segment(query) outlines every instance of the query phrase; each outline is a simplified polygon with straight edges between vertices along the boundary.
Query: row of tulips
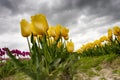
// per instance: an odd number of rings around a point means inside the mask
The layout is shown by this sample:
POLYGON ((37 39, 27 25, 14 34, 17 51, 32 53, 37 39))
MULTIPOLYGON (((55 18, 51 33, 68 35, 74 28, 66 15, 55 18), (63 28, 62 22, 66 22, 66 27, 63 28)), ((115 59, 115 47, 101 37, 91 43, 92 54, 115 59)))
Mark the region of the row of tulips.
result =
POLYGON ((22 19, 20 23, 21 28, 21 32, 22 36, 27 38, 28 45, 30 52, 30 56, 31 58, 28 63, 29 64, 23 63, 12 55, 10 54, 14 52, 11 52, 7 47, 6 49, 8 54, 11 59, 18 67, 18 68, 22 68, 21 72, 22 71, 29 76, 34 80, 54 80, 61 75, 63 74, 61 73, 68 73, 66 74, 70 76, 70 78, 73 78, 71 71, 73 71, 71 67, 78 59, 78 57, 76 53, 75 55, 74 48, 74 44, 71 39, 70 41, 69 38, 69 34, 68 36, 69 31, 70 30, 66 28, 59 24, 55 26, 51 26, 49 27, 47 20, 45 15, 41 14, 38 14, 31 16, 31 22, 26 21, 28 20, 22 19))
MULTIPOLYGON (((21 51, 17 49, 14 49, 9 52, 13 53, 11 54, 20 59, 25 58, 29 58, 30 54, 30 52, 25 51, 21 51)), ((6 57, 8 57, 6 51, 6 49, 4 48, 0 48, 0 60, 5 60, 10 59, 6 57)))
MULTIPOLYGON (((96 52, 97 49, 102 51, 100 52, 101 54, 99 54, 98 55, 102 55, 102 52, 103 53, 107 53, 105 54, 110 53, 112 53, 107 51, 113 51, 108 48, 115 49, 116 50, 119 46, 120 48, 119 43, 120 45, 120 27, 116 26, 115 25, 112 29, 108 29, 108 35, 107 36, 103 36, 99 38, 99 39, 92 42, 87 43, 83 45, 81 46, 83 47, 79 47, 81 48, 76 51, 77 53, 81 53, 83 55, 89 54, 93 55, 97 55, 97 54, 97 53, 100 51, 96 52), (108 49, 105 48, 106 46, 107 48, 108 49), (91 51, 90 50, 92 50, 92 54, 91 51)), ((119 50, 118 51, 119 53, 119 50)))

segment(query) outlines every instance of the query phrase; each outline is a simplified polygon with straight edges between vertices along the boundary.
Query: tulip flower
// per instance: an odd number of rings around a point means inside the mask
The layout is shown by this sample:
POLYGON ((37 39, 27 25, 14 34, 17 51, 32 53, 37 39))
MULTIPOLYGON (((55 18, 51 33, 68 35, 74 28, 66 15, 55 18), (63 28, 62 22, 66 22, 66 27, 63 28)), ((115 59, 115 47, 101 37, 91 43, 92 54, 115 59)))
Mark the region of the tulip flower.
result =
POLYGON ((74 52, 80 53, 84 52, 83 51, 81 48, 77 50, 74 52))
POLYGON ((59 37, 63 36, 61 34, 61 29, 62 29, 61 25, 56 25, 55 29, 56 37, 55 35, 55 39, 56 41, 59 37))
POLYGON ((11 50, 11 51, 13 54, 18 56, 22 54, 22 52, 20 50, 16 49, 15 50, 11 50))
POLYGON ((68 36, 69 29, 66 28, 61 26, 62 25, 57 24, 59 25, 54 26, 56 27, 51 26, 48 30, 49 31, 47 31, 49 36, 52 37, 54 37, 55 41, 56 40, 60 37, 64 37, 65 40, 68 40, 69 37, 68 36))
POLYGON ((102 42, 109 40, 108 39, 108 37, 107 36, 103 36, 99 39, 101 43, 102 42))
POLYGON ((62 42, 60 40, 57 45, 58 49, 59 48, 62 46, 62 42))
POLYGON ((48 24, 46 18, 43 14, 37 14, 33 16, 31 16, 31 21, 37 34, 40 35, 41 35, 45 34, 48 29, 48 24))
POLYGON ((66 47, 68 52, 73 52, 74 50, 74 44, 70 39, 70 42, 67 42, 66 47))
POLYGON ((24 54, 29 55, 30 55, 30 52, 27 52, 24 54))
POLYGON ((94 43, 90 42, 86 44, 86 50, 94 47, 95 46, 94 43))
POLYGON ((116 27, 113 27, 113 32, 115 36, 119 36, 120 34, 120 28, 118 26, 114 26, 116 27))
POLYGON ((66 40, 70 39, 69 38, 68 36, 63 38, 66 40))
POLYGON ((21 33, 23 37, 28 37, 30 35, 31 31, 30 24, 24 19, 22 19, 20 23, 21 27, 21 33))
POLYGON ((117 36, 118 41, 120 41, 120 36, 117 36))
POLYGON ((23 51, 21 55, 23 56, 27 56, 30 55, 30 52, 27 52, 23 51))
POLYGON ((13 49, 12 51, 11 49, 12 54, 16 55, 14 56, 19 56, 19 55, 23 56, 27 56, 30 55, 30 52, 27 52, 23 51, 23 52, 17 49, 13 49))
POLYGON ((101 44, 100 40, 95 40, 93 43, 94 45, 99 46, 101 44))
POLYGON ((56 41, 60 36, 60 34, 61 26, 58 26, 58 25, 54 27, 52 26, 50 27, 47 32, 49 33, 47 34, 51 37, 55 37, 54 38, 56 41))
POLYGON ((57 26, 56 24, 55 30, 56 36, 60 36, 61 32, 62 26, 58 24, 57 26))
POLYGON ((31 23, 29 24, 31 29, 31 33, 35 36, 37 36, 37 31, 36 33, 35 28, 33 24, 31 23))
POLYGON ((55 27, 51 26, 50 27, 47 32, 50 37, 55 37, 56 36, 55 27))
POLYGON ((0 56, 6 55, 5 54, 5 52, 2 47, 2 50, 0 47, 0 56))
POLYGON ((57 26, 56 24, 55 31, 57 36, 56 37, 60 36, 61 34, 62 38, 63 36, 65 40, 68 40, 69 37, 68 36, 69 29, 68 29, 64 27, 59 24, 57 26))
POLYGON ((112 29, 108 29, 108 39, 111 40, 112 40, 112 29))
POLYGON ((64 27, 62 27, 61 32, 62 37, 63 36, 65 40, 68 40, 69 37, 68 36, 69 29, 68 29, 64 27))
POLYGON ((47 39, 47 42, 48 46, 49 46, 55 42, 54 40, 55 39, 51 37, 47 39))

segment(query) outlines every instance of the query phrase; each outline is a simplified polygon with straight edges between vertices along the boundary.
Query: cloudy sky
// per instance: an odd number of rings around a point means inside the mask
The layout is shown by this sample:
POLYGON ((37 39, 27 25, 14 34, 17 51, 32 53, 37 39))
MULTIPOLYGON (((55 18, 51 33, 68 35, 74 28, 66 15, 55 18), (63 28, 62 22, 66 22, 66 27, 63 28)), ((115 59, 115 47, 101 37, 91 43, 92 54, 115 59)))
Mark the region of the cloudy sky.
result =
POLYGON ((99 38, 99 37, 103 35, 107 35, 107 29, 110 28, 111 28, 116 25, 120 26, 120 0, 0 0, 0 48, 5 47, 9 47, 10 49, 14 49, 16 48, 22 50, 28 50, 26 39, 21 36, 20 29, 20 25, 19 23, 22 18, 24 18, 30 21, 30 16, 39 13, 41 13, 46 15, 49 25, 52 25, 61 24, 64 26, 65 26, 70 29, 70 39, 75 43, 75 47, 76 49, 80 47, 83 44, 87 42, 92 41, 99 38))

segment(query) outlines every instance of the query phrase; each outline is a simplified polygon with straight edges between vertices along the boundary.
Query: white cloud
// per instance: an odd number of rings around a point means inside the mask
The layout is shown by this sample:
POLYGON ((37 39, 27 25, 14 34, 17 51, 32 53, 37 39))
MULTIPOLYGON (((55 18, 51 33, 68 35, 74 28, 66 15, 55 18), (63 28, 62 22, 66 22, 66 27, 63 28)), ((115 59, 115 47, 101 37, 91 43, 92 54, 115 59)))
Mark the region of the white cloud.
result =
POLYGON ((1 46, 0 44, 1 49, 3 47, 9 47, 11 49, 17 49, 24 50, 28 50, 27 42, 28 41, 19 34, 15 34, 11 33, 12 34, 4 34, 0 36, 0 42, 1 46))

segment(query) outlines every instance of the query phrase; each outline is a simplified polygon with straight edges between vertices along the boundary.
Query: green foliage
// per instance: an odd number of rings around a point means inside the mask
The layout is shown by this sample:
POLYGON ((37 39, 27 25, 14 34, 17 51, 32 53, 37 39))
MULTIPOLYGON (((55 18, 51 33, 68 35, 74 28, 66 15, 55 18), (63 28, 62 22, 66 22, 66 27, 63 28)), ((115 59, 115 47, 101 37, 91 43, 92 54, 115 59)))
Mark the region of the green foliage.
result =
MULTIPOLYGON (((13 75, 18 71, 15 65, 13 64, 11 63, 13 62, 8 61, 7 62, 2 65, 4 66, 0 66, 0 79, 2 79, 11 75, 13 75)), ((1 62, 1 64, 2 64, 2 63, 1 62)))
POLYGON ((30 50, 31 54, 30 53, 31 58, 30 61, 26 62, 21 61, 17 59, 13 56, 9 50, 8 48, 7 51, 7 52, 9 56, 16 65, 18 68, 19 69, 23 72, 29 76, 34 80, 53 80, 58 77, 61 75, 59 74, 66 73, 67 71, 68 75, 71 75, 70 77, 72 78, 72 77, 71 73, 73 70, 71 69, 73 64, 78 60, 78 57, 76 53, 71 53, 67 52, 65 44, 65 42, 62 42, 62 44, 60 48, 57 47, 57 45, 60 40, 62 41, 61 37, 60 39, 59 37, 58 40, 54 41, 55 42, 51 44, 47 42, 50 42, 49 37, 48 39, 46 35, 45 35, 41 38, 38 37, 37 40, 34 40, 34 36, 32 34, 30 41, 31 39, 31 47, 29 43, 29 46, 30 50))
POLYGON ((120 56, 116 54, 108 54, 104 55, 91 57, 89 56, 83 56, 85 57, 81 56, 79 61, 74 64, 74 65, 78 65, 80 66, 74 69, 76 72, 74 75, 75 78, 76 76, 76 80, 80 80, 78 79, 85 80, 83 79, 88 80, 86 79, 91 80, 92 80, 93 77, 101 77, 102 74, 101 73, 102 70, 107 69, 109 70, 110 68, 112 72, 113 69, 113 73, 111 75, 113 76, 115 74, 119 75, 120 68, 118 67, 120 66, 119 61, 120 56), (91 79, 88 79, 89 78, 91 79))
POLYGON ((120 70, 114 70, 113 73, 115 73, 119 75, 120 75, 120 70))

